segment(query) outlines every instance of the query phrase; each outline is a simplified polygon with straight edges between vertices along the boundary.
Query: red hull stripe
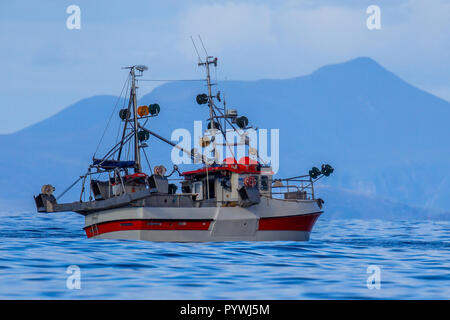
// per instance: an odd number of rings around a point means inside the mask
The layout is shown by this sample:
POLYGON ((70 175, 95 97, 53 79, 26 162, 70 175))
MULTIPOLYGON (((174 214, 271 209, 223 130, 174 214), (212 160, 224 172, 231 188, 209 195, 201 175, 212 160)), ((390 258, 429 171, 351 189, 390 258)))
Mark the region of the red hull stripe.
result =
POLYGON ((281 230, 298 231, 306 231, 310 232, 319 216, 320 216, 321 212, 316 213, 301 215, 284 217, 264 218, 260 218, 259 223, 258 230, 264 231, 271 230, 276 230, 283 231, 281 230))
POLYGON ((84 228, 86 234, 89 238, 93 236, 105 233, 118 231, 139 230, 208 230, 211 222, 210 220, 150 220, 152 219, 142 220, 137 219, 133 220, 122 220, 99 223, 99 224, 89 226, 84 228))

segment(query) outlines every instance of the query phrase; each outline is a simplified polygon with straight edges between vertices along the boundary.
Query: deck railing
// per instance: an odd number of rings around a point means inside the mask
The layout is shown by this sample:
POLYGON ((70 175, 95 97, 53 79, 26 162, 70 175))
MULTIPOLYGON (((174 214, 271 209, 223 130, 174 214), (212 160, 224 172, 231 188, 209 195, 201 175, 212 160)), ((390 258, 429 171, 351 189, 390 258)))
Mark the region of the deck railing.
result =
POLYGON ((308 175, 304 175, 281 179, 274 179, 272 183, 272 190, 271 194, 272 198, 284 199, 286 200, 292 199, 308 200, 310 199, 315 200, 314 187, 314 182, 322 177, 314 180, 308 175))

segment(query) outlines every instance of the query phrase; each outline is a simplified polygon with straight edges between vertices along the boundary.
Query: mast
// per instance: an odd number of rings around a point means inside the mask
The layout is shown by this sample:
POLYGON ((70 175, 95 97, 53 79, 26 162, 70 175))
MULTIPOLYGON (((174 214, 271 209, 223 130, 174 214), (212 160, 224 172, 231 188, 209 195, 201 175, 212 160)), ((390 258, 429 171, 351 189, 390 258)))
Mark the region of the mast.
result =
POLYGON ((128 124, 131 120, 129 119, 129 115, 131 115, 131 107, 133 107, 133 116, 132 131, 134 139, 134 157, 135 163, 134 170, 136 174, 142 171, 139 146, 139 141, 138 132, 139 126, 137 110, 136 77, 142 76, 143 72, 149 69, 143 65, 134 65, 136 66, 125 67, 122 69, 130 69, 131 86, 129 99, 128 108, 120 111, 126 111, 126 115, 122 118, 124 121, 124 125, 117 160, 120 160, 123 146, 124 146, 128 124), (136 70, 140 72, 136 76, 136 70))
MULTIPOLYGON (((122 137, 120 143, 119 151, 118 153, 117 160, 120 160, 122 154, 122 150, 124 145, 129 118, 127 115, 124 120, 124 124, 123 128, 122 137)), ((133 95, 133 90, 130 90, 130 94, 129 101, 126 113, 129 114, 130 114, 131 106, 133 100, 132 93, 133 95)), ((130 78, 131 76, 131 70, 130 72, 130 78)))
MULTIPOLYGON (((220 92, 219 90, 216 95, 212 95, 212 87, 215 83, 211 83, 210 66, 212 63, 216 68, 217 66, 218 57, 208 56, 205 48, 206 58, 203 62, 199 56, 198 66, 205 66, 206 72, 206 79, 208 90, 208 94, 199 94, 197 97, 197 104, 204 104, 208 103, 209 109, 209 119, 212 133, 212 137, 211 141, 214 147, 214 157, 216 154, 216 149, 217 143, 215 138, 216 130, 220 131, 224 139, 225 143, 220 145, 227 146, 234 157, 234 153, 231 147, 241 144, 248 145, 247 140, 239 143, 228 144, 226 132, 227 124, 228 123, 232 130, 238 134, 242 138, 247 139, 245 133, 241 133, 236 129, 235 124, 240 130, 248 129, 248 118, 244 116, 237 116, 237 112, 228 115, 225 100, 223 102, 223 108, 216 106, 213 99, 217 99, 221 103, 220 92)), ((193 42, 194 47, 197 51, 194 41, 193 42)))
POLYGON ((210 56, 207 56, 205 62, 199 62, 198 65, 200 66, 204 65, 206 68, 206 76, 208 91, 208 103, 210 111, 210 117, 211 129, 217 129, 219 128, 215 128, 215 123, 214 119, 215 119, 213 110, 214 106, 212 92, 212 87, 210 75, 210 70, 209 65, 211 64, 215 64, 213 65, 217 66, 217 58, 211 59, 214 57, 210 56))
POLYGON ((131 67, 132 86, 131 88, 132 94, 133 111, 134 139, 135 168, 134 168, 135 173, 141 172, 140 150, 139 149, 138 130, 137 109, 137 102, 136 89, 135 80, 136 74, 135 76, 135 71, 136 66, 131 67))
MULTIPOLYGON (((209 65, 212 63, 216 65, 217 67, 217 58, 213 59, 215 60, 209 60, 213 58, 212 56, 207 56, 205 62, 201 62, 201 61, 197 64, 200 66, 205 65, 206 69, 206 76, 208 91, 208 103, 210 111, 210 119, 209 119, 212 132, 212 136, 214 136, 216 131, 216 127, 214 119, 215 119, 213 110, 214 106, 212 94, 211 82, 209 65)), ((206 181, 207 197, 209 200, 210 196, 208 172, 208 163, 205 163, 206 167, 206 181)), ((214 147, 214 156, 216 152, 215 140, 213 141, 214 147)))

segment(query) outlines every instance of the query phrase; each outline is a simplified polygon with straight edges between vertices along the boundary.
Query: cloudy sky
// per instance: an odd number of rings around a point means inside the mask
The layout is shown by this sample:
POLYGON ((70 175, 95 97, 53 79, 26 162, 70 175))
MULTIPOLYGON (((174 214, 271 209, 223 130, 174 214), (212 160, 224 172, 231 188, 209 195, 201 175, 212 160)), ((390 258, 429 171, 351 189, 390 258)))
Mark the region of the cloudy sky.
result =
MULTIPOLYGON (((217 75, 218 79, 251 80, 266 78, 288 78, 307 74, 324 65, 341 62, 360 56, 369 56, 410 83, 450 101, 450 0, 332 0, 224 1, 183 0, 149 1, 120 1, 88 0, 30 1, 18 0, 0 3, 0 92, 1 102, 0 133, 11 133, 53 114, 82 98, 100 94, 118 95, 127 75, 120 67, 135 64, 147 64, 150 69, 146 78, 161 79, 188 79, 201 77, 203 72, 196 67, 197 57, 189 37, 201 34, 209 54, 219 57, 220 67, 217 75), (69 30, 66 25, 67 7, 74 4, 81 8, 81 30, 69 30), (366 12, 368 5, 378 5, 381 10, 381 30, 369 30, 366 25, 368 16, 366 12)), ((147 83, 140 88, 143 95, 151 90, 154 83, 147 83)))

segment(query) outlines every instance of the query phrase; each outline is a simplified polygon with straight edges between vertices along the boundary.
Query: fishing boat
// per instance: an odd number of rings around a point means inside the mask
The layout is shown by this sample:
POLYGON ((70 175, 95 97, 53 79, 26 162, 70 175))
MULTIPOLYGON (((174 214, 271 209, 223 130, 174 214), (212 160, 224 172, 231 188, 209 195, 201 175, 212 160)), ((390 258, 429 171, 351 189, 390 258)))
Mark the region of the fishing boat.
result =
POLYGON ((128 239, 154 241, 195 242, 218 241, 307 241, 316 221, 322 213, 323 200, 315 196, 314 185, 321 177, 329 176, 334 169, 328 164, 312 168, 308 174, 287 178, 275 178, 271 166, 258 158, 258 151, 251 148, 245 130, 249 128, 247 117, 238 115, 236 109, 227 109, 226 103, 214 89, 210 74, 211 67, 217 67, 217 58, 207 55, 198 61, 198 65, 205 68, 207 93, 201 93, 195 98, 198 104, 207 106, 209 112, 208 125, 200 142, 202 147, 213 145, 213 152, 220 141, 214 137, 223 135, 222 145, 228 147, 243 146, 247 153, 238 160, 234 155, 222 160, 215 157, 209 157, 197 149, 187 150, 146 127, 145 123, 152 118, 157 118, 161 110, 158 104, 137 106, 137 82, 148 68, 142 65, 128 66, 130 88, 127 92, 128 107, 119 111, 119 121, 123 122, 120 141, 111 147, 103 157, 93 157, 86 172, 58 197, 53 196, 55 189, 51 184, 43 185, 40 194, 34 197, 38 213, 75 212, 85 217, 84 230, 88 238, 103 239, 128 239), (176 164, 169 175, 164 165, 156 165, 151 172, 144 173, 141 157, 145 152, 146 142, 151 136, 167 143, 190 157, 197 165, 193 170, 182 172, 176 164), (81 183, 81 195, 77 201, 60 203, 59 199, 71 188, 81 183), (226 140, 228 131, 236 132, 242 139, 231 143, 226 140), (132 150, 126 158, 126 145, 132 150), (177 172, 178 180, 171 178, 177 172))

